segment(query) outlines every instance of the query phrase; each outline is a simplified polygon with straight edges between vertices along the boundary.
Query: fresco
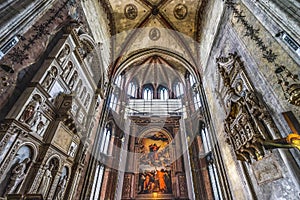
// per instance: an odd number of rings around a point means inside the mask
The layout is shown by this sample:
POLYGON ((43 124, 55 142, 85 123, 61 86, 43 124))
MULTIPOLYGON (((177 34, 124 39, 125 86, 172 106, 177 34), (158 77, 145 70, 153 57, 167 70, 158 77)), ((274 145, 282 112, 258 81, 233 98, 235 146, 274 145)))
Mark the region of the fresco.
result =
POLYGON ((168 137, 164 134, 159 132, 148 133, 141 141, 140 144, 140 151, 142 154, 139 160, 139 175, 138 194, 145 194, 155 192, 164 193, 169 194, 167 193, 172 193, 171 184, 171 169, 169 145, 169 141, 168 137))

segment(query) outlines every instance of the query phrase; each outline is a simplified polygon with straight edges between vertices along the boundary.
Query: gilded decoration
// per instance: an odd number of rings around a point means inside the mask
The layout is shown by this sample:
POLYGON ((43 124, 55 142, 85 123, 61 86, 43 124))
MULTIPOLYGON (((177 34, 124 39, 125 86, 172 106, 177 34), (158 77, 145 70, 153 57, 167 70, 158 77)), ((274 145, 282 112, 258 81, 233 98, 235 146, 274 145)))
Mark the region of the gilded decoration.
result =
POLYGON ((177 4, 174 9, 173 12, 176 19, 181 20, 185 19, 188 13, 188 9, 186 5, 182 4, 177 4))
POLYGON ((227 115, 224 121, 224 128, 226 133, 227 141, 233 148, 238 160, 250 162, 252 159, 257 160, 261 160, 265 155, 264 141, 271 137, 271 132, 278 132, 278 131, 267 110, 255 91, 253 89, 244 69, 243 64, 240 60, 239 56, 236 54, 231 54, 227 57, 221 57, 217 58, 218 68, 220 74, 223 80, 224 88, 224 99, 227 107, 226 114, 227 115))
POLYGON ((131 20, 134 20, 137 16, 138 15, 138 11, 137 7, 133 4, 127 4, 124 9, 124 13, 126 17, 127 18, 131 20))

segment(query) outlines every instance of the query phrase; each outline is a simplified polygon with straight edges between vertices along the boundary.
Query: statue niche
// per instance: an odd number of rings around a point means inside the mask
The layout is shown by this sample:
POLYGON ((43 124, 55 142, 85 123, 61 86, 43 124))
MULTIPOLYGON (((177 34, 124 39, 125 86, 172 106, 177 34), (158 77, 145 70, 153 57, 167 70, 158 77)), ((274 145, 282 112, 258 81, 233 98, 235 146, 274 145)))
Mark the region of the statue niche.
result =
POLYGON ((22 183, 25 179, 28 171, 29 171, 30 165, 32 162, 33 152, 32 148, 26 145, 25 145, 21 147, 20 148, 16 154, 16 155, 9 165, 8 170, 3 177, 2 181, 0 183, 0 196, 5 196, 9 194, 13 194, 18 192, 20 189, 22 185, 22 183))
POLYGON ((38 189, 37 193, 40 194, 46 199, 46 198, 48 195, 49 191, 51 187, 55 176, 59 167, 59 162, 57 158, 52 158, 45 166, 45 170, 42 176, 42 178, 39 186, 38 189))
POLYGON ((20 121, 25 123, 29 125, 31 127, 35 125, 36 119, 38 114, 38 110, 42 101, 42 99, 39 95, 35 94, 25 108, 20 118, 20 121))

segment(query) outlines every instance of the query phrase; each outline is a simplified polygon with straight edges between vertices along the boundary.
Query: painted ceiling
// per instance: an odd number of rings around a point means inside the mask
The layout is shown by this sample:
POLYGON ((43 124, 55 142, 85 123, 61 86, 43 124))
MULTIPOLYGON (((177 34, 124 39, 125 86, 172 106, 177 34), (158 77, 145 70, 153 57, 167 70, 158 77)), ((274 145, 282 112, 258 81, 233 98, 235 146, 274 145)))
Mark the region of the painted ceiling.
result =
POLYGON ((197 66, 197 42, 197 38, 199 34, 199 27, 201 24, 201 16, 207 0, 100 0, 100 4, 105 10, 109 19, 113 45, 112 44, 114 62, 112 69, 113 73, 117 70, 116 66, 120 66, 123 61, 136 54, 147 49, 156 48, 175 53, 190 62, 193 66, 197 66))

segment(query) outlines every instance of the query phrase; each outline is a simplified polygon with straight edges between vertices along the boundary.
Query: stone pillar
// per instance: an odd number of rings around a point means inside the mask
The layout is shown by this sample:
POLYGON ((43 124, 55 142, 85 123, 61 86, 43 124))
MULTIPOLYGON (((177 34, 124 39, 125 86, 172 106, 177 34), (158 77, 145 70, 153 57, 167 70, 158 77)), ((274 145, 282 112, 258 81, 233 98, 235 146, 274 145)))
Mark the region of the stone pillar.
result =
POLYGON ((100 195, 100 199, 106 199, 106 193, 108 188, 108 184, 111 184, 112 179, 111 181, 110 178, 111 169, 107 168, 105 168, 105 171, 103 176, 101 190, 100 195))
POLYGON ((108 156, 112 156, 114 144, 115 137, 114 133, 112 133, 109 144, 108 153, 107 154, 108 156))

